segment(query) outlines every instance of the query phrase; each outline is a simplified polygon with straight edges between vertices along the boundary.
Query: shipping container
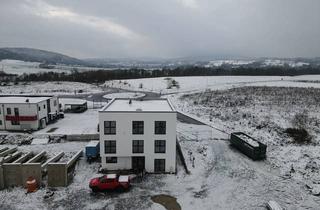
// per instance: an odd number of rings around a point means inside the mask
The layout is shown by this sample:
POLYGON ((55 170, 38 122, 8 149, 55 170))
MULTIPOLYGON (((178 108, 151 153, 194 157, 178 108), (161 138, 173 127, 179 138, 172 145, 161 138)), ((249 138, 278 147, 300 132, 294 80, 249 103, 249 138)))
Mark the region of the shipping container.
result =
POLYGON ((88 160, 90 160, 98 158, 100 154, 100 145, 99 141, 91 141, 86 145, 85 149, 85 153, 88 160))
POLYGON ((266 157, 266 150, 267 146, 248 135, 244 133, 240 132, 233 132, 235 133, 231 133, 230 142, 232 146, 233 146, 249 157, 254 160, 258 160, 263 159, 266 157))

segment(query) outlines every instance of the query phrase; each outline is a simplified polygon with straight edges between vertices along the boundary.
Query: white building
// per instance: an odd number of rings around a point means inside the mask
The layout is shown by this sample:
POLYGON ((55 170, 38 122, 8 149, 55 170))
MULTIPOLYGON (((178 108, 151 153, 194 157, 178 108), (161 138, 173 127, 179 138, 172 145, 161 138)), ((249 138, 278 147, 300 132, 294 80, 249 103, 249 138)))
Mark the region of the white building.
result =
POLYGON ((114 99, 99 111, 100 139, 100 152, 102 164, 102 168, 109 170, 134 169, 140 170, 144 169, 148 172, 154 173, 163 172, 174 173, 176 170, 176 112, 168 100, 149 100, 143 101, 123 99, 114 99))
POLYGON ((4 96, 0 98, 0 130, 10 130, 14 131, 27 130, 37 130, 46 126, 50 122, 54 120, 58 117, 59 105, 58 98, 54 96, 47 97, 39 96, 4 96))

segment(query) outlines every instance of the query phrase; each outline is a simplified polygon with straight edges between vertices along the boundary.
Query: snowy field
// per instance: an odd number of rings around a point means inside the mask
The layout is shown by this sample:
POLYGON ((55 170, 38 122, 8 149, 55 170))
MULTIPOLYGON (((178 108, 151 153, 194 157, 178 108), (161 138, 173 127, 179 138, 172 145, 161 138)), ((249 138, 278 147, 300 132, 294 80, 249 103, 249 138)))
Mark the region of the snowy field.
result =
POLYGON ((7 73, 21 75, 25 73, 28 74, 46 72, 69 73, 76 69, 80 71, 102 70, 100 68, 90 67, 75 66, 61 65, 63 64, 53 65, 55 67, 52 69, 39 68, 39 62, 28 62, 19 60, 15 60, 5 59, 4 60, 0 60, 0 70, 2 70, 7 73))
POLYGON ((42 94, 65 95, 89 94, 95 93, 98 93, 103 91, 99 86, 93 85, 85 83, 71 82, 29 82, 25 83, 19 83, 18 85, 4 86, 0 86, 0 94, 36 94, 40 95, 42 94))
POLYGON ((112 93, 102 96, 107 99, 120 98, 128 98, 135 99, 140 98, 145 96, 145 94, 144 93, 134 92, 123 92, 119 93, 112 93))
POLYGON ((298 76, 292 77, 286 76, 282 77, 278 76, 208 76, 186 77, 168 77, 173 79, 178 82, 180 88, 174 88, 168 89, 168 82, 167 78, 163 77, 157 78, 135 79, 129 80, 119 80, 107 81, 105 85, 108 87, 112 87, 125 89, 139 91, 148 91, 155 92, 163 94, 176 93, 198 91, 202 91, 206 89, 210 89, 217 90, 236 87, 240 87, 246 85, 254 85, 252 86, 262 85, 262 86, 270 84, 270 86, 315 86, 320 87, 320 85, 314 83, 310 84, 306 82, 297 82, 301 80, 314 81, 320 81, 320 75, 306 75, 304 76, 298 76))
POLYGON ((320 112, 320 89, 316 88, 278 87, 243 87, 224 90, 209 91, 198 93, 174 95, 169 96, 169 97, 177 109, 202 120, 229 133, 236 131, 243 131, 257 139, 268 145, 266 164, 278 169, 281 176, 300 181, 303 183, 301 187, 307 184, 315 187, 319 187, 320 175, 319 171, 320 167, 320 112), (293 119, 295 115, 303 112, 307 113, 306 129, 312 137, 311 143, 301 144, 295 143, 292 138, 285 133, 285 129, 294 127, 293 119))

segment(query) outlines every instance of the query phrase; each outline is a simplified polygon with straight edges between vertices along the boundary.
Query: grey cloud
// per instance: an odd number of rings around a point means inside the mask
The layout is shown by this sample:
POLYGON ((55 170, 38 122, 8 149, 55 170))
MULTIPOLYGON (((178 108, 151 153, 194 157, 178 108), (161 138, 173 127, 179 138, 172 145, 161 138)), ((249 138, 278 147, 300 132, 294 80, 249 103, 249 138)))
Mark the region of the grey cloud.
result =
POLYGON ((320 1, 316 0, 168 0, 157 1, 143 0, 98 0, 94 1, 80 0, 76 1, 54 0, 26 0, 22 1, 14 0, 2 0, 0 8, 0 47, 13 46, 24 46, 52 50, 83 58, 84 57, 172 57, 195 56, 228 55, 255 57, 267 56, 294 57, 300 56, 313 57, 320 55, 320 1))

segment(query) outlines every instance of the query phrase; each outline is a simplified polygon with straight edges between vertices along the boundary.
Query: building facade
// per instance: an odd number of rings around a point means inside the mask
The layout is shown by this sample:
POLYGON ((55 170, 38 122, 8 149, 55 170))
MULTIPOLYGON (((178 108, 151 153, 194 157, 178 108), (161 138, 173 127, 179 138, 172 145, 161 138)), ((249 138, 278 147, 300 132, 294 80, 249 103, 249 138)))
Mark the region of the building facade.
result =
POLYGON ((132 169, 137 170, 145 170, 151 173, 175 173, 176 169, 176 112, 168 100, 159 100, 137 101, 122 99, 114 99, 99 112, 100 138, 100 153, 103 169, 112 170, 132 169))
POLYGON ((30 96, 4 96, 0 98, 0 130, 10 130, 14 131, 33 130, 37 130, 43 128, 50 122, 57 119, 59 111, 59 102, 57 96, 44 97, 30 96))

